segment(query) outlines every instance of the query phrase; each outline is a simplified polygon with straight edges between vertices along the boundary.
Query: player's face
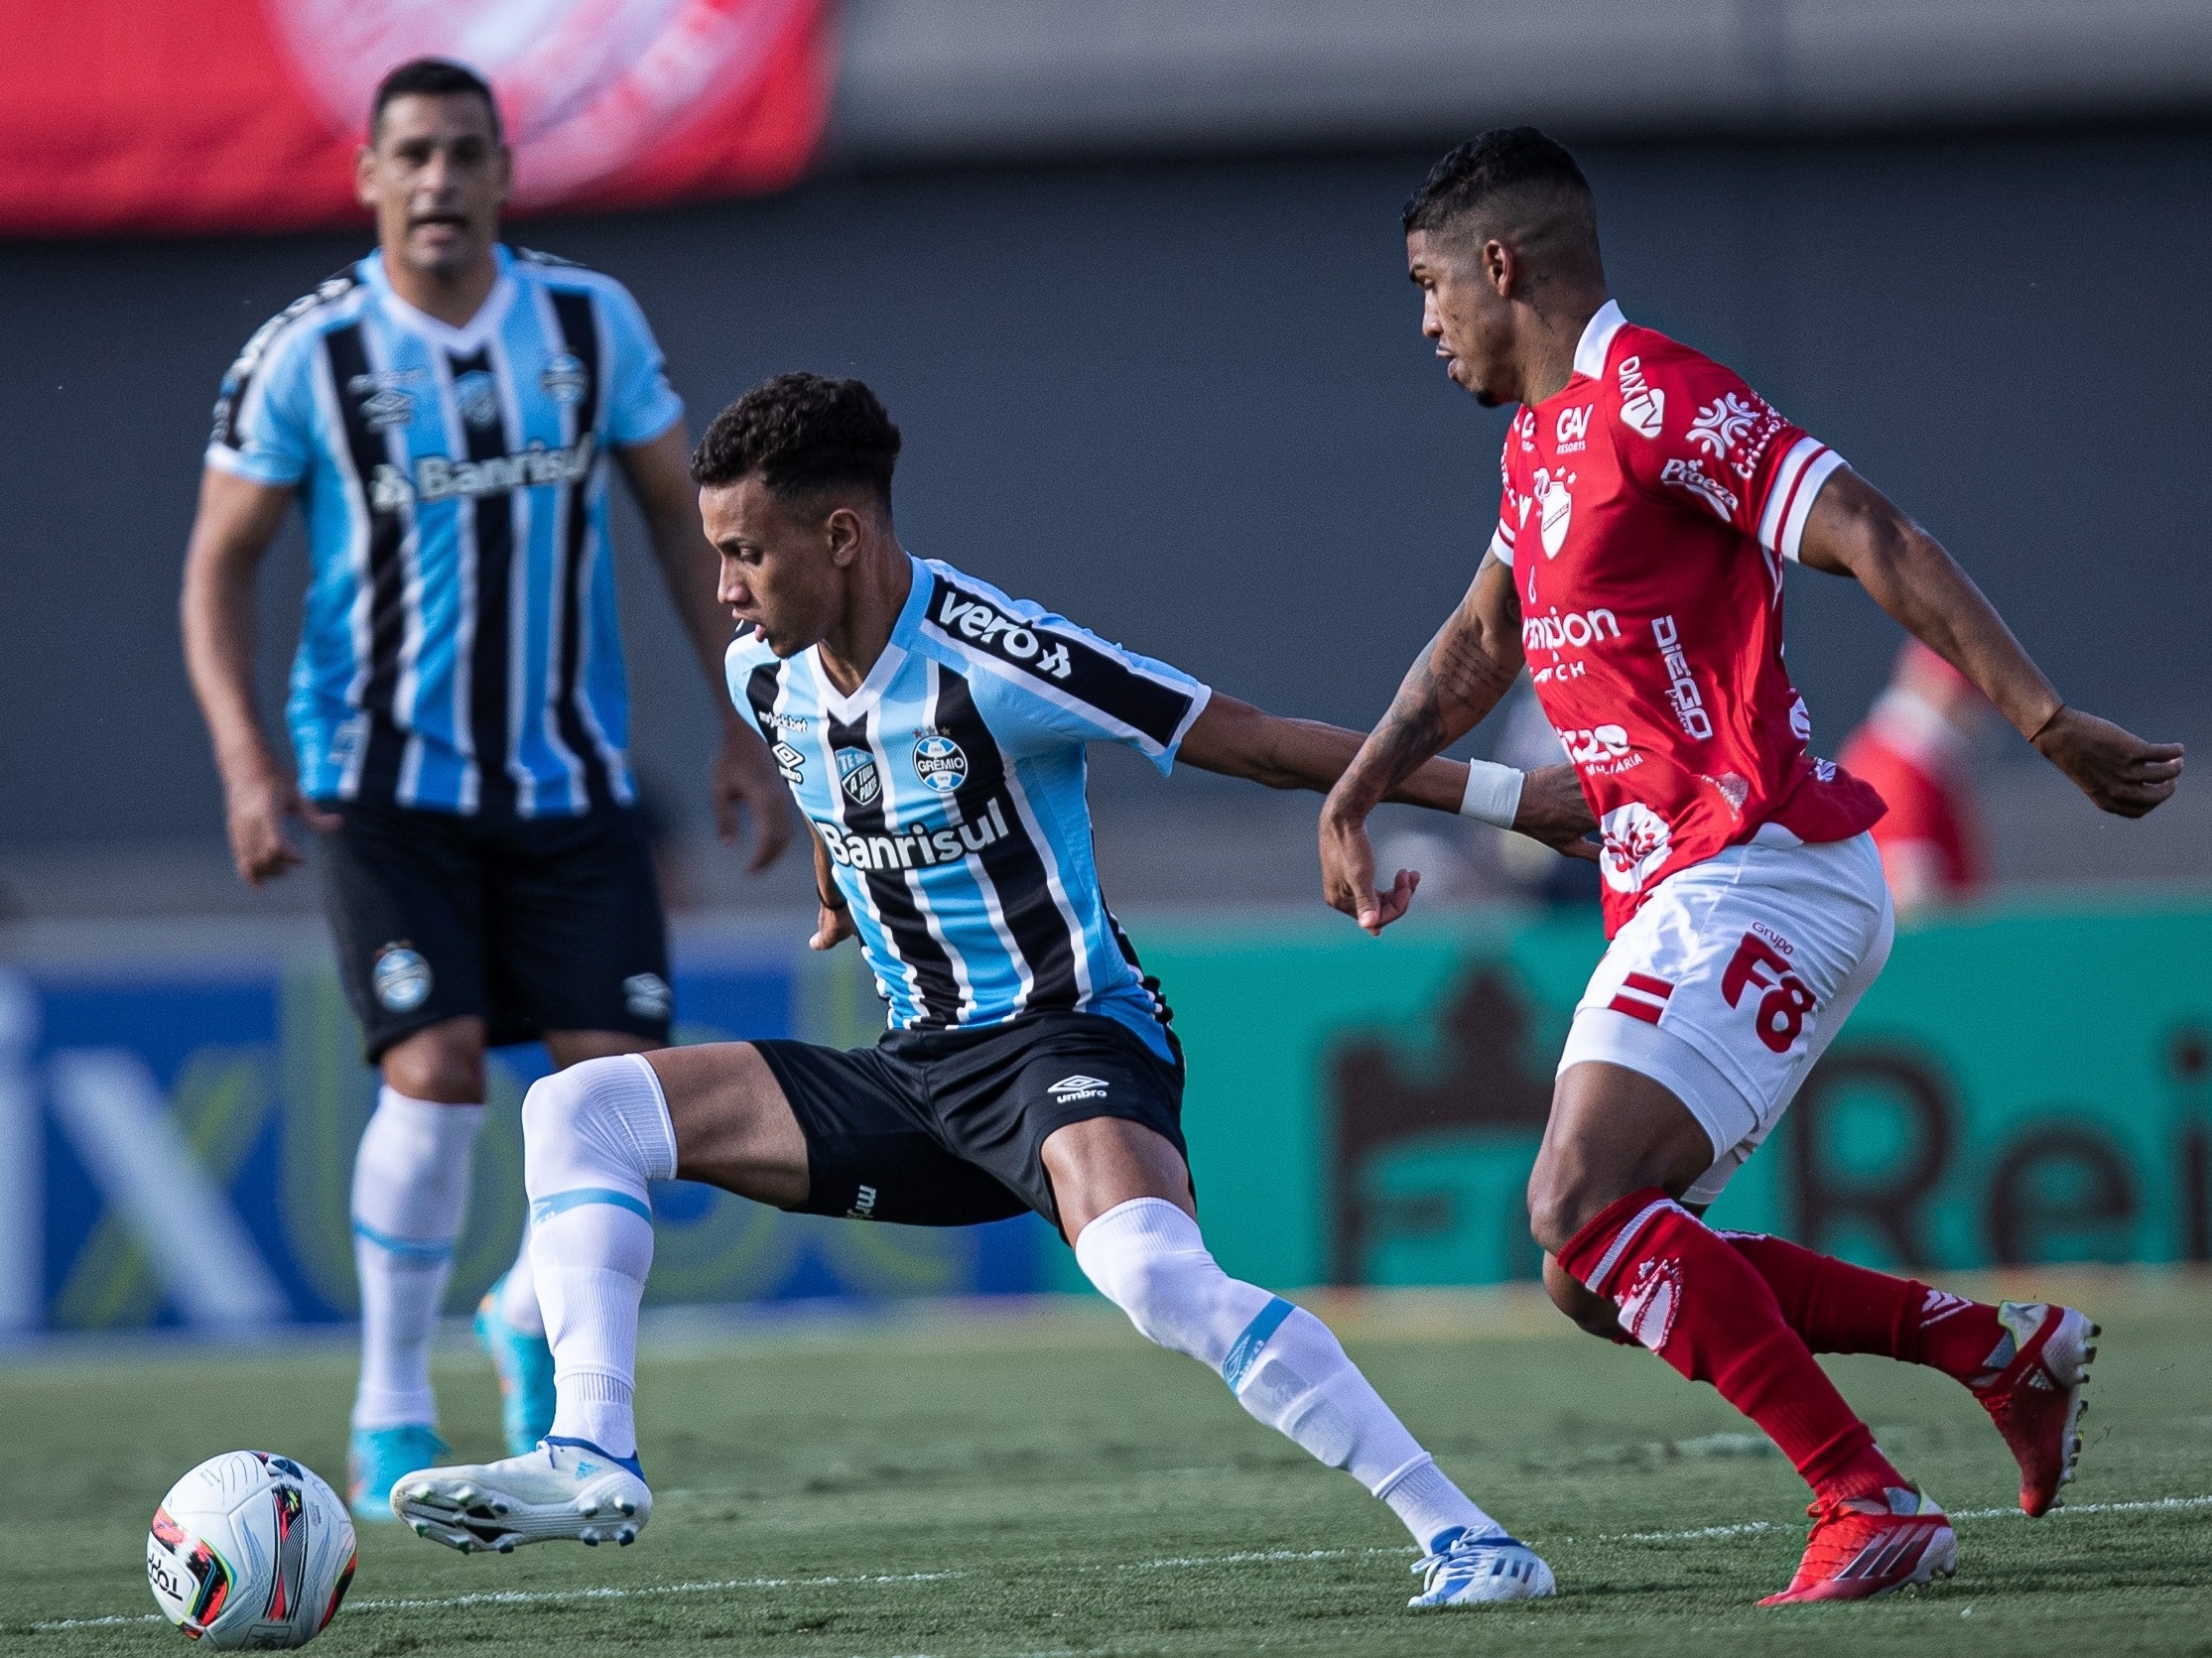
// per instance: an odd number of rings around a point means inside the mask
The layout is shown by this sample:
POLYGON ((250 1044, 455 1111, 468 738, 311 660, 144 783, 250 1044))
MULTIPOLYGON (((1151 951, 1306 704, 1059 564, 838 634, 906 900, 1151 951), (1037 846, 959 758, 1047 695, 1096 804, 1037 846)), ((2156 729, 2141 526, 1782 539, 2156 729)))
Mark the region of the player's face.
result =
POLYGON ((395 98, 384 110, 370 144, 356 158, 359 200, 375 213, 383 253, 426 276, 443 279, 458 275, 483 257, 495 238, 510 177, 510 152, 494 137, 489 110, 474 94, 412 94, 395 98))
POLYGON ((1488 408, 1518 400, 1510 382, 1511 310, 1466 247, 1442 242, 1420 229, 1407 236, 1408 274, 1423 296, 1422 332, 1433 342, 1450 378, 1488 408))
POLYGON ((827 509, 820 500, 792 502, 778 498, 756 473, 729 484, 701 487, 702 526, 720 556, 718 597, 738 621, 753 624, 776 656, 789 658, 822 641, 837 623, 845 595, 844 570, 849 565, 854 515, 849 508, 827 509))

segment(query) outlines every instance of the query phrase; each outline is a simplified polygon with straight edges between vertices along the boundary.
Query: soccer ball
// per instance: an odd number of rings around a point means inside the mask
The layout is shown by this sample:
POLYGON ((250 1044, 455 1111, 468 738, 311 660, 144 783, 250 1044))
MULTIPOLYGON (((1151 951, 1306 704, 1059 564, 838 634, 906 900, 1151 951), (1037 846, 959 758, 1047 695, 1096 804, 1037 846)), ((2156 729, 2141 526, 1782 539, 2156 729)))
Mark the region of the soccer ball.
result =
POLYGON ((256 1450, 218 1455, 191 1470, 171 1489, 152 1519, 146 1557, 149 1585, 164 1614, 190 1637, 219 1650, 302 1647, 327 1624, 346 1593, 355 1569, 355 1535, 346 1507, 329 1485, 300 1463, 256 1450))

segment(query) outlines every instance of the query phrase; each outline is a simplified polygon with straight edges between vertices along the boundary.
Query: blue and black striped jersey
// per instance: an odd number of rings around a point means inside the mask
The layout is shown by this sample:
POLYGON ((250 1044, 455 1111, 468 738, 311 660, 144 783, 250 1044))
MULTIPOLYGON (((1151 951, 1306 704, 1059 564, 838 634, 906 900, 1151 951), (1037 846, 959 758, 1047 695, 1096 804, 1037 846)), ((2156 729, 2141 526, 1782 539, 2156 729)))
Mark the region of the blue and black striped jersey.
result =
POLYGON ((296 487, 306 516, 313 573, 287 709, 304 794, 323 800, 368 798, 460 813, 509 810, 523 817, 581 814, 598 802, 630 802, 627 700, 607 522, 605 449, 655 439, 683 416, 650 330, 631 296, 613 279, 549 257, 498 249, 498 283, 467 326, 453 328, 399 299, 374 252, 261 327, 229 372, 218 400, 206 463, 264 484, 296 487))
POLYGON ((1032 1010, 1090 1011, 1121 1020, 1167 1059, 1166 1011, 1100 891, 1086 791, 1086 743, 1111 740, 1138 748, 1165 772, 1211 692, 1179 670, 1111 645, 1067 620, 938 562, 915 560, 912 590, 882 655, 852 698, 841 697, 812 649, 782 661, 749 629, 730 646, 725 665, 732 700, 768 741, 796 798, 827 846, 893 1026, 914 1030, 992 1025, 1032 1010))

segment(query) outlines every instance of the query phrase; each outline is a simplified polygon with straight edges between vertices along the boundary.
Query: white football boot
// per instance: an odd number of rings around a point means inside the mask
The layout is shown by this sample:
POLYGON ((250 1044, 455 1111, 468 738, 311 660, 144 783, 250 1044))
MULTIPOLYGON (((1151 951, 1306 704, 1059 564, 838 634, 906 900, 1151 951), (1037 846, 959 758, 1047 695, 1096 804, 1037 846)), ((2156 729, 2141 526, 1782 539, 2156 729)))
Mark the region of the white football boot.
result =
POLYGON ((1547 1564, 1523 1543, 1498 1531, 1476 1537, 1463 1530, 1439 1540, 1441 1546, 1413 1566, 1413 1572, 1424 1575, 1425 1590, 1407 1602, 1410 1607, 1437 1607, 1547 1597, 1556 1594, 1555 1578, 1547 1564))
POLYGON ((517 1545, 569 1539, 591 1547, 606 1541, 625 1546, 634 1542, 649 1518, 653 1499, 634 1459, 616 1459, 586 1442, 548 1439, 529 1454, 482 1465, 427 1468, 402 1476, 392 1486, 391 1509, 419 1535, 463 1552, 511 1552, 517 1545))

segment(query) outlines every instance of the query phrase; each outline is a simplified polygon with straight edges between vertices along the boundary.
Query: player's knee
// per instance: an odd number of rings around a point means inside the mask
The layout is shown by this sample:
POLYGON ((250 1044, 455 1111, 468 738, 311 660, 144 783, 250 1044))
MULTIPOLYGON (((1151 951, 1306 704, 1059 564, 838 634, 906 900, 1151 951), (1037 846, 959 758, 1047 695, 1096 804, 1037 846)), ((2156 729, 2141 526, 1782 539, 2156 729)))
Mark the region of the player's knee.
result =
POLYGON ((1617 1342, 1623 1339, 1616 1309, 1612 1303, 1575 1280, 1554 1257, 1546 1255, 1543 1271, 1544 1288, 1555 1307, 1584 1332, 1600 1339, 1617 1342))
POLYGON ((522 1109, 526 1186, 533 1196, 567 1183, 579 1164, 604 1165, 648 1178, 629 1136, 623 1132, 619 1104, 638 1084, 636 1061, 626 1055, 584 1061, 537 1081, 527 1092, 522 1109))
POLYGON ((1532 1238, 1551 1256, 1561 1252, 1587 1221, 1606 1207, 1603 1201, 1592 1208, 1579 1183, 1565 1177, 1541 1161, 1532 1174, 1527 1192, 1527 1206, 1532 1238))
POLYGON ((479 1043, 457 1038, 445 1027, 433 1027, 398 1042, 382 1056, 378 1066, 385 1084, 410 1098, 443 1103, 481 1103, 485 1093, 483 1051, 479 1043))

